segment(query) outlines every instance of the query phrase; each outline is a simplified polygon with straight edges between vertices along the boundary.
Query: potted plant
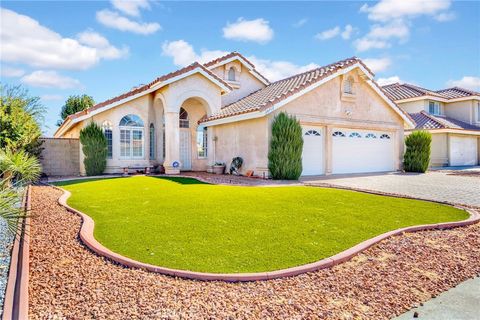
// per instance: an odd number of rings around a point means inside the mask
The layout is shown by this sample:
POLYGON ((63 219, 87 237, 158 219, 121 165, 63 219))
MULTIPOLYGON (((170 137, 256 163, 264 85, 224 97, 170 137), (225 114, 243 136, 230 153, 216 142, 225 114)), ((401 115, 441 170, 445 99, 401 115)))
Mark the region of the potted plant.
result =
POLYGON ((215 162, 213 166, 213 173, 218 174, 224 174, 226 166, 226 164, 222 162, 215 162))

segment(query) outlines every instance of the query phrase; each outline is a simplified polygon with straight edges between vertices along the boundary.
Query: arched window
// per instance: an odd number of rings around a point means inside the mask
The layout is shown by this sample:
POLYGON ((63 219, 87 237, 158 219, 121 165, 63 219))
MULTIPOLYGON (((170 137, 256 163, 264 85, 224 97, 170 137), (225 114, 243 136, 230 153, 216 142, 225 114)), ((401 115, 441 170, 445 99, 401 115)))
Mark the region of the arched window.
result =
POLYGON ((197 152, 198 158, 206 158, 208 155, 207 150, 208 152, 208 144, 207 127, 201 126, 199 125, 197 128, 197 152))
POLYGON ((228 80, 231 81, 236 81, 236 78, 235 71, 234 67, 230 67, 229 71, 228 72, 228 80))
POLYGON ((361 138, 361 135, 360 134, 356 132, 351 132, 353 133, 350 133, 349 137, 354 138, 354 137, 357 138, 361 138))
POLYGON ((344 137, 346 136, 343 132, 339 131, 335 131, 332 135, 334 137, 344 137))
POLYGON ((112 129, 112 123, 109 121, 104 121, 102 125, 102 127, 105 137, 107 141, 107 159, 112 159, 113 152, 112 143, 113 138, 112 129))
POLYGON ((189 117, 187 112, 184 108, 180 108, 179 119, 179 127, 182 128, 189 128, 189 117))
POLYGON ((123 158, 139 159, 144 157, 144 125, 142 120, 138 116, 130 114, 122 118, 120 122, 120 156, 123 158))
POLYGON ((151 160, 155 159, 155 130, 154 125, 152 122, 149 127, 149 156, 151 160))
POLYGON ((344 80, 344 83, 343 92, 349 94, 353 94, 353 79, 352 77, 348 77, 348 78, 344 80))
POLYGON ((320 133, 318 131, 314 130, 308 130, 305 134, 305 136, 320 136, 320 133))
POLYGON ((380 137, 380 139, 390 139, 390 136, 387 134, 382 134, 380 137))
POLYGON ((369 133, 364 137, 367 138, 376 139, 377 138, 375 134, 371 133, 369 133))

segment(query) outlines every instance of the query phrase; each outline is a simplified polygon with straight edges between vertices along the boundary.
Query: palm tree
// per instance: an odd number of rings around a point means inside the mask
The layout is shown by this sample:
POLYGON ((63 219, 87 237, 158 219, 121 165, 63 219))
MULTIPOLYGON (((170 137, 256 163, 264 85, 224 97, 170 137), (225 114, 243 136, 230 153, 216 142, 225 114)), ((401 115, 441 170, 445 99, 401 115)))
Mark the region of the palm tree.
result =
POLYGON ((28 153, 23 150, 16 152, 7 149, 8 150, 0 150, 0 174, 3 178, 3 186, 9 187, 13 184, 18 185, 37 181, 39 179, 41 171, 41 166, 37 158, 28 154, 28 153))

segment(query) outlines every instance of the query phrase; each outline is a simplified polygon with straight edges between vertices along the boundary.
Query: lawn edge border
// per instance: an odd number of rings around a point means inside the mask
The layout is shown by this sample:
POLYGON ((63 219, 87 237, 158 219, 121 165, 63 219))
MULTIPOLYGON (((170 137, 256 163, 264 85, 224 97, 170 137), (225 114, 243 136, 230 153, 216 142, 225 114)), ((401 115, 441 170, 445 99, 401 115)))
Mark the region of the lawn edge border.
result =
MULTIPOLYGON (((268 280, 294 276, 323 269, 332 267, 347 261, 374 245, 390 237, 404 233, 408 233, 429 230, 438 230, 455 228, 474 224, 480 221, 480 214, 471 208, 428 200, 414 198, 405 196, 400 196, 404 198, 433 202, 452 206, 468 212, 470 217, 466 220, 433 224, 413 226, 401 228, 387 232, 366 240, 352 247, 330 257, 325 258, 315 262, 299 266, 274 271, 253 273, 238 273, 234 274, 230 273, 209 273, 175 269, 157 266, 141 262, 121 255, 110 250, 97 241, 94 237, 94 221, 91 217, 80 211, 71 207, 67 203, 67 199, 72 195, 69 191, 54 185, 48 185, 63 192, 57 201, 61 206, 65 207, 67 211, 77 214, 82 220, 79 236, 82 242, 91 250, 100 256, 104 257, 125 267, 141 269, 170 276, 194 280, 209 281, 242 282, 268 280)), ((348 189, 349 190, 389 196, 398 197, 398 196, 360 190, 348 189)), ((333 185, 328 187, 335 188, 333 185)))
POLYGON ((6 287, 3 309, 3 319, 28 319, 29 303, 29 295, 28 291, 29 287, 30 237, 30 218, 28 215, 31 210, 31 186, 28 185, 22 200, 22 207, 27 216, 19 220, 18 224, 19 232, 15 237, 12 250, 12 253, 6 287))

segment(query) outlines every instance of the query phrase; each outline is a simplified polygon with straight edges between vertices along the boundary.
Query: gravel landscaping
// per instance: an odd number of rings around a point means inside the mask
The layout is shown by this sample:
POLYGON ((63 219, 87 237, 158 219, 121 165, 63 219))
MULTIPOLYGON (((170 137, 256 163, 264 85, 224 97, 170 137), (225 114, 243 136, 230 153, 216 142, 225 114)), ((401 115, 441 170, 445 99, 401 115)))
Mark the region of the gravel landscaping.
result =
POLYGON ((7 224, 4 219, 0 218, 0 315, 3 307, 4 298, 8 276, 8 273, 10 264, 11 252, 13 244, 14 235, 8 231, 7 224))
POLYGON ((93 254, 78 241, 80 218, 56 204, 61 192, 49 187, 34 187, 32 201, 33 211, 30 274, 30 316, 34 319, 57 318, 173 319, 182 318, 275 318, 386 319, 399 314, 453 286, 480 273, 480 225, 443 231, 428 231, 394 237, 384 241, 345 263, 330 269, 278 280, 244 283, 202 282, 172 278, 167 276, 121 267, 93 254))

